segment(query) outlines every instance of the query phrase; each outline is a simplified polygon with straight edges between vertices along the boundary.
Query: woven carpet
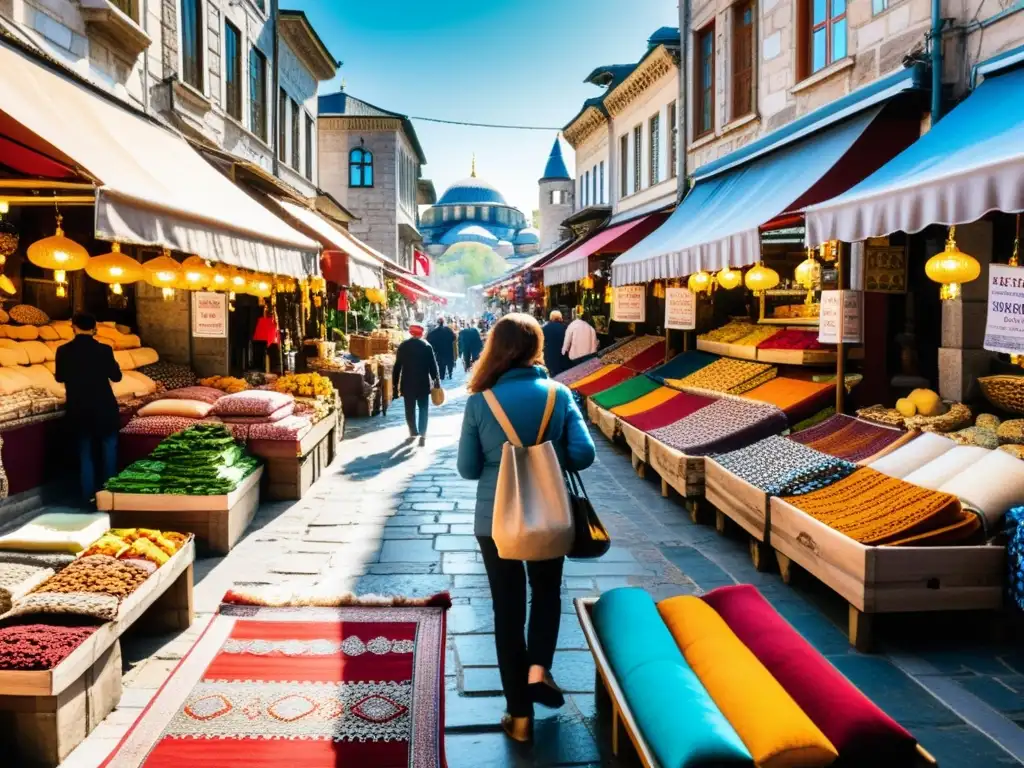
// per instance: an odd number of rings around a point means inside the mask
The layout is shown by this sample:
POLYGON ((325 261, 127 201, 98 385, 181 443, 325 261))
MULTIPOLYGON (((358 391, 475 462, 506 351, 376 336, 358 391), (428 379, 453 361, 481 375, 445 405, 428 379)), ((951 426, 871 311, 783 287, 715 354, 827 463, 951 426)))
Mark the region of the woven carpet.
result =
POLYGON ((643 351, 626 361, 624 365, 634 371, 642 373, 664 363, 665 361, 665 348, 664 344, 657 344, 649 347, 643 351))
POLYGON ((605 365, 598 357, 594 356, 574 363, 573 366, 554 377, 555 380, 568 386, 594 373, 604 367, 605 365))
POLYGON ((780 410, 767 404, 737 399, 719 400, 675 423, 651 431, 650 436, 688 455, 699 456, 711 453, 732 451, 779 432, 786 428, 786 418, 780 410))
POLYGON ((793 424, 828 406, 834 398, 835 386, 830 382, 819 382, 780 376, 743 394, 742 397, 772 404, 781 409, 793 424))
POLYGON ((604 362, 610 364, 624 364, 651 347, 660 346, 664 350, 665 338, 656 336, 642 336, 631 339, 622 345, 614 345, 599 352, 599 355, 604 362))
POLYGON ((711 364, 720 358, 716 355, 700 351, 685 351, 649 372, 648 375, 664 383, 664 379, 682 379, 711 364))
POLYGON ((868 462, 902 445, 915 437, 915 433, 908 432, 871 423, 842 414, 837 414, 814 427, 791 435, 791 439, 814 448, 825 453, 854 462, 868 462))
POLYGON ((677 396, 647 411, 630 416, 623 416, 624 420, 633 426, 646 432, 672 424, 717 401, 713 398, 689 393, 677 393, 677 396))
POLYGON ((741 394, 766 382, 777 374, 777 368, 768 364, 728 358, 718 360, 681 379, 666 379, 665 384, 680 389, 691 388, 741 394))
POLYGON ((358 598, 337 607, 303 605, 274 607, 254 604, 229 592, 218 614, 105 763, 102 768, 210 768, 302 766, 308 768, 442 768, 446 765, 444 752, 445 614, 450 601, 446 593, 427 600, 376 599, 372 605, 358 598))
POLYGON ((622 417, 634 416, 653 409, 682 394, 668 387, 659 387, 647 394, 622 405, 612 408, 612 412, 616 415, 622 417))
POLYGON ((605 409, 610 409, 631 402, 661 387, 658 383, 644 375, 638 375, 591 397, 595 403, 605 409))
POLYGON ((626 367, 617 365, 613 369, 600 376, 580 384, 573 385, 572 389, 583 397, 591 397, 638 375, 626 367))

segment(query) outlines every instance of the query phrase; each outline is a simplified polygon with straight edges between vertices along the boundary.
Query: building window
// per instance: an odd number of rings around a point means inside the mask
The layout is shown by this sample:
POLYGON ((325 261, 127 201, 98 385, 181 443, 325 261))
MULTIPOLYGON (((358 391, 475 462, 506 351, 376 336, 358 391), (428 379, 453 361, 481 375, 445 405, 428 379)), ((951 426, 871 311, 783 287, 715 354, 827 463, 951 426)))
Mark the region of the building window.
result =
POLYGON ((642 153, 643 131, 641 125, 636 125, 633 130, 633 193, 641 191, 642 175, 642 153))
POLYGON ((181 0, 182 48, 182 73, 184 82, 198 90, 203 91, 203 27, 201 9, 201 0, 181 0))
POLYGON ((358 147, 350 151, 349 160, 350 178, 349 187, 364 187, 369 188, 374 186, 373 153, 362 147, 358 147))
POLYGON ((121 11, 135 22, 139 22, 139 10, 137 0, 113 0, 113 4, 121 11))
POLYGON ((483 206, 481 209, 481 219, 486 222, 491 222, 491 211, 492 209, 488 206, 483 206))
POLYGON ((605 191, 605 161, 601 161, 599 165, 600 178, 598 186, 600 199, 600 204, 605 204, 606 200, 605 191))
POLYGON ((754 109, 754 73, 755 67, 754 28, 754 0, 744 0, 733 7, 732 63, 732 119, 736 119, 752 113, 754 109))
POLYGON ((567 201, 567 195, 565 190, 552 190, 549 194, 549 200, 551 205, 564 205, 567 201))
POLYGON ((466 211, 466 219, 476 219, 476 206, 467 206, 466 211))
POLYGON ((584 192, 585 206, 593 204, 593 196, 591 191, 592 187, 592 172, 588 170, 585 174, 584 192))
POLYGON ((225 75, 226 111, 233 119, 242 120, 242 89, 241 85, 242 71, 242 64, 240 46, 241 39, 239 29, 229 22, 225 22, 225 42, 224 46, 225 66, 225 75))
POLYGON ((284 89, 279 89, 277 124, 277 152, 278 158, 282 161, 286 161, 287 157, 287 109, 288 99, 284 89))
POLYGON ((442 209, 442 221, 446 223, 449 219, 449 208, 446 207, 442 209))
POLYGON ((872 0, 872 11, 874 15, 880 14, 889 8, 889 4, 888 0, 872 0))
POLYGON ((305 117, 305 175, 308 180, 313 181, 313 159, 315 150, 314 141, 314 119, 307 113, 305 117))
POLYGON ((695 65, 694 110, 694 138, 698 138, 714 130, 714 93, 715 73, 714 50, 714 25, 712 24, 698 33, 695 49, 696 59, 695 65))
POLYGON ((598 169, 596 165, 591 172, 591 205, 597 205, 599 201, 598 196, 598 169))
POLYGON ((624 134, 620 138, 619 158, 620 162, 620 199, 628 196, 628 178, 629 138, 628 134, 624 134))
POLYGON ((804 0, 801 10, 803 17, 800 26, 803 33, 802 57, 798 67, 801 79, 807 77, 846 57, 847 53, 847 35, 846 0, 804 0))
POLYGON ((660 114, 656 114, 649 119, 649 182, 651 186, 658 184, 660 180, 660 114))
POLYGON ((670 133, 668 165, 669 178, 675 178, 677 174, 678 154, 678 121, 677 104, 674 100, 668 107, 668 120, 670 133))
POLYGON ((266 143, 267 137, 267 93, 266 58, 259 50, 253 47, 250 52, 250 130, 266 143))
POLYGON ((465 210, 464 206, 455 206, 453 212, 455 220, 463 220, 465 215, 465 210))
POLYGON ((290 100, 290 117, 291 139, 291 164, 294 170, 298 171, 300 167, 300 125, 301 119, 298 104, 294 100, 290 100))

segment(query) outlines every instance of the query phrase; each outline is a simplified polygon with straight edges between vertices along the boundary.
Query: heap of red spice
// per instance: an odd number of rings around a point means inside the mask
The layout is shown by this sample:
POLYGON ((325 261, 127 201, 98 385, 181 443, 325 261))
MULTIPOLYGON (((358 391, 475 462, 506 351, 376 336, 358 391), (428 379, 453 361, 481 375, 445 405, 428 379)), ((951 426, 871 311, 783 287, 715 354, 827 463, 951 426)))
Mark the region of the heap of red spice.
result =
POLYGON ((803 350, 813 350, 826 348, 818 340, 818 332, 795 329, 787 329, 772 336, 759 344, 757 348, 766 349, 803 350))
POLYGON ((0 669, 19 670, 47 670, 53 668, 66 658, 89 637, 97 630, 99 626, 64 626, 48 624, 27 624, 0 628, 0 669))

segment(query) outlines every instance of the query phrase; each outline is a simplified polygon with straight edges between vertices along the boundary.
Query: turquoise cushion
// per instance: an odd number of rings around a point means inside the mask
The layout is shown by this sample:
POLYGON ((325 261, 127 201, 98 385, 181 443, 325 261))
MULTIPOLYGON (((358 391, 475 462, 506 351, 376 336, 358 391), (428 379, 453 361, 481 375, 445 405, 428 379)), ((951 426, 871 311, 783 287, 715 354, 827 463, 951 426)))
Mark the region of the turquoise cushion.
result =
POLYGON ((627 587, 612 590, 603 594, 593 608, 594 624, 606 656, 644 737, 663 768, 695 768, 707 766, 753 765, 750 754, 731 726, 721 713, 687 663, 663 621, 652 598, 641 588, 627 587))

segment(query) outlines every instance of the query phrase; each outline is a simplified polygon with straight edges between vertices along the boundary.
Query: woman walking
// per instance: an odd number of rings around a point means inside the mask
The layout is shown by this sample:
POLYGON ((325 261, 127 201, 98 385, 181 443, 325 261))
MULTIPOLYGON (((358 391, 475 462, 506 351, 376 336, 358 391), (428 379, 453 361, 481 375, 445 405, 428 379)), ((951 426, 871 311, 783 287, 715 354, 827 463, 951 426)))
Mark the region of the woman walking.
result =
POLYGON ((518 436, 538 435, 544 417, 549 388, 555 388, 555 405, 542 440, 552 441, 563 469, 580 471, 592 465, 596 451, 586 424, 567 387, 550 380, 540 363, 543 358, 543 335, 537 320, 525 314, 510 314, 500 319, 490 331, 482 356, 473 369, 458 454, 458 469, 464 479, 479 479, 474 528, 484 560, 493 602, 497 659, 508 711, 501 723, 507 735, 518 742, 531 739, 534 702, 556 708, 564 705, 564 696, 550 675, 561 617, 560 592, 564 558, 527 562, 500 559, 491 531, 496 484, 506 434, 481 393, 491 390, 518 436), (528 578, 531 594, 529 625, 526 634, 526 583, 528 578))

